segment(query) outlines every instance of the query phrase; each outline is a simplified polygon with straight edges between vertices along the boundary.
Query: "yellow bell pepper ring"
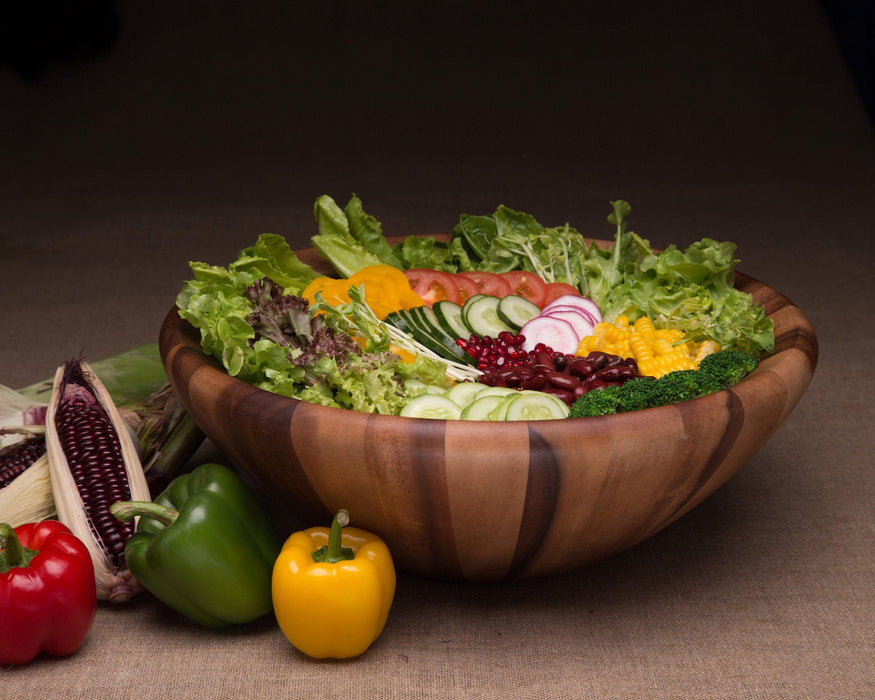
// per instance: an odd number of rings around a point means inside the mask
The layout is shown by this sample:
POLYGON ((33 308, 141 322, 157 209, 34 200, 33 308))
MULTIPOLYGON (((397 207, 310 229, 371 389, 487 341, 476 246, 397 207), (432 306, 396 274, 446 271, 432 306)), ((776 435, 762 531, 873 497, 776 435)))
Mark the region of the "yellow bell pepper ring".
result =
POLYGON ((313 658, 349 658, 362 654, 382 633, 393 601, 396 584, 395 568, 388 547, 377 535, 352 527, 345 527, 349 521, 348 511, 341 509, 334 518, 330 528, 316 527, 294 533, 286 540, 274 565, 272 577, 272 592, 274 611, 282 632, 295 648, 313 658))

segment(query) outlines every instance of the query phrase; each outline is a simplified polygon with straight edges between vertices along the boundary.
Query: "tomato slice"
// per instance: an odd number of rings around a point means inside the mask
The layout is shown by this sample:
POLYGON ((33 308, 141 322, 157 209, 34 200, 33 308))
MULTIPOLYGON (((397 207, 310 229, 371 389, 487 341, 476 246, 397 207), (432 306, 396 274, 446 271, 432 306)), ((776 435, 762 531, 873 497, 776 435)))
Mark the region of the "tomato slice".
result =
POLYGON ((511 293, 527 299, 531 301, 539 307, 543 306, 546 289, 546 282, 536 274, 532 272, 516 270, 502 273, 500 274, 509 284, 511 288, 511 293))
POLYGON ((413 291, 429 306, 441 300, 448 300, 458 303, 460 298, 459 289, 455 282, 452 274, 424 268, 413 268, 403 271, 413 291))
POLYGON ((574 286, 570 284, 561 282, 546 283, 545 295, 543 303, 539 306, 542 308, 554 300, 566 294, 572 295, 581 296, 579 290, 574 286))
POLYGON ((455 273, 451 274, 459 292, 459 305, 464 304, 466 300, 480 292, 480 288, 475 281, 464 275, 455 273))
POLYGON ((502 277, 498 274, 484 271, 464 271, 457 273, 457 275, 466 277, 474 281, 478 288, 478 292, 490 296, 503 297, 510 293, 510 284, 502 277))

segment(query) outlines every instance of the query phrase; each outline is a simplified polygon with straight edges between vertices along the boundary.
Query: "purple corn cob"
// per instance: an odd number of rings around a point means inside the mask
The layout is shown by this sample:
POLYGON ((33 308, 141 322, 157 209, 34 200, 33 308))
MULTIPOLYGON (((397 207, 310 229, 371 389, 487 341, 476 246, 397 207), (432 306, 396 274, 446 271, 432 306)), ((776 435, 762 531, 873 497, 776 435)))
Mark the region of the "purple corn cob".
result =
POLYGON ((44 437, 32 437, 18 442, 0 450, 0 488, 4 488, 46 453, 46 443, 44 437))
POLYGON ((91 530, 97 540, 102 543, 104 551, 112 564, 120 568, 125 567, 124 546, 133 533, 133 524, 121 522, 110 513, 109 506, 115 502, 131 500, 131 493, 119 439, 111 420, 85 381, 78 363, 68 363, 65 370, 63 387, 55 418, 55 425, 61 446, 85 509, 91 530))

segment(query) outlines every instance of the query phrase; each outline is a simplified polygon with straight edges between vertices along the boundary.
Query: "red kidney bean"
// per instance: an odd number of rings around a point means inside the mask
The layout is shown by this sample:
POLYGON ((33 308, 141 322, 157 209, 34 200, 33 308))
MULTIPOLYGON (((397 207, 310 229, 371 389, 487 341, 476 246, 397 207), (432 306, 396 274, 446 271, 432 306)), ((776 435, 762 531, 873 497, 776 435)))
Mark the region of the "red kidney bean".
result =
POLYGON ((522 380, 520 388, 530 390, 540 390, 547 385, 547 380, 544 374, 532 374, 522 380))
POLYGON ((510 372, 502 376, 507 386, 513 388, 521 387, 528 375, 527 373, 519 372, 510 372))
POLYGON ((547 381, 551 386, 573 392, 576 387, 581 385, 578 379, 570 375, 557 371, 544 373, 547 381))
POLYGON ((566 369, 571 375, 581 378, 584 378, 592 374, 594 370, 592 363, 587 359, 583 358, 575 358, 568 362, 566 369))
POLYGON ((572 404, 575 398, 573 392, 553 386, 546 386, 539 391, 555 396, 567 404, 572 404))
POLYGON ((602 380, 595 374, 589 377, 583 384, 584 388, 588 391, 604 388, 608 384, 602 380))
POLYGON ((552 370, 556 368, 553 357, 552 357, 547 353, 542 352, 537 354, 533 366, 534 369, 538 369, 542 367, 552 370))
POLYGON ((584 358, 589 361, 594 371, 596 371, 604 366, 608 358, 606 354, 599 351, 592 351, 584 358))
POLYGON ((513 373, 517 373, 528 376, 528 375, 532 374, 532 370, 530 368, 523 365, 511 365, 502 369, 500 373, 503 377, 513 373))
POLYGON ((631 368, 625 365, 610 365, 598 370, 594 375, 605 382, 612 382, 620 380, 630 379, 636 377, 636 372, 631 368))

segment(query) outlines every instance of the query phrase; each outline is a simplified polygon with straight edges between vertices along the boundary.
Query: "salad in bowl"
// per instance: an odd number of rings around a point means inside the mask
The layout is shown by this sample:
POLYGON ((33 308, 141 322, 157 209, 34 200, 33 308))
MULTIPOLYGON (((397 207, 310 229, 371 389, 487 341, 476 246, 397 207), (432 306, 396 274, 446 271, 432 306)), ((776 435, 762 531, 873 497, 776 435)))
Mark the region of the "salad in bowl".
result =
POLYGON ((328 276, 303 260, 280 235, 263 234, 226 266, 190 262, 193 278, 185 283, 175 302, 179 316, 198 330, 203 352, 219 361, 228 374, 261 389, 312 403, 363 412, 421 418, 493 421, 579 418, 637 410, 700 397, 734 385, 755 369, 760 358, 774 350, 774 323, 750 294, 735 288, 736 244, 704 238, 682 251, 673 245, 658 252, 628 227, 630 204, 614 200, 608 220, 614 231, 613 242, 588 239, 568 224, 546 228, 529 215, 500 205, 491 215, 461 215, 450 235, 388 237, 355 195, 342 207, 326 194, 313 205, 317 228, 311 244, 335 273, 328 276))

